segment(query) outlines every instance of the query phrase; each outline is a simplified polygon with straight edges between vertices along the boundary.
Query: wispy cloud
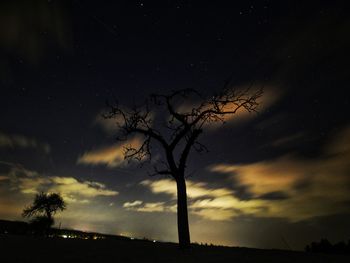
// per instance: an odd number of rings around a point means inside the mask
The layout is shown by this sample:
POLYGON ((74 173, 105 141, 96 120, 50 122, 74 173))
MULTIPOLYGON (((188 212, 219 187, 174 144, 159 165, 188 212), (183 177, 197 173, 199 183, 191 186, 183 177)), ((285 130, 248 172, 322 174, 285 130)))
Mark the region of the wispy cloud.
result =
POLYGON ((22 168, 12 167, 6 176, 6 179, 10 181, 10 186, 13 191, 17 191, 23 194, 34 194, 41 191, 54 192, 59 192, 63 196, 65 200, 69 202, 88 203, 93 198, 99 196, 114 196, 119 195, 117 191, 108 189, 105 185, 99 182, 81 181, 73 177, 48 176, 39 174, 39 173, 22 168))
POLYGON ((176 205, 170 205, 164 202, 149 202, 143 203, 142 201, 142 203, 137 205, 126 207, 127 210, 150 213, 151 212, 175 212, 176 210, 176 205))
POLYGON ((141 147, 142 141, 139 137, 135 137, 122 143, 115 144, 111 146, 104 147, 84 153, 83 155, 79 157, 77 162, 78 164, 93 165, 104 165, 108 167, 113 168, 119 166, 125 165, 126 163, 124 156, 125 150, 126 147, 131 146, 136 148, 141 147))
MULTIPOLYGON (((210 196, 217 197, 227 195, 232 193, 232 191, 226 188, 211 188, 205 183, 199 182, 195 182, 187 179, 187 193, 188 197, 192 198, 196 198, 206 196, 210 196)), ((173 199, 176 199, 177 193, 176 182, 171 179, 164 179, 160 180, 153 181, 149 180, 143 180, 140 184, 149 187, 152 192, 157 194, 161 193, 165 193, 171 195, 173 199)))
POLYGON ((38 140, 23 135, 13 134, 6 134, 2 132, 0 132, 0 148, 32 148, 41 150, 45 152, 45 153, 49 153, 51 149, 49 144, 40 142, 38 140))
POLYGON ((144 202, 140 200, 135 200, 137 201, 129 202, 125 202, 122 206, 127 210, 131 211, 144 212, 175 212, 176 210, 176 205, 172 204, 173 205, 168 204, 165 202, 144 202))
POLYGON ((128 208, 135 207, 142 205, 143 201, 137 200, 130 202, 125 202, 123 205, 124 208, 128 208))

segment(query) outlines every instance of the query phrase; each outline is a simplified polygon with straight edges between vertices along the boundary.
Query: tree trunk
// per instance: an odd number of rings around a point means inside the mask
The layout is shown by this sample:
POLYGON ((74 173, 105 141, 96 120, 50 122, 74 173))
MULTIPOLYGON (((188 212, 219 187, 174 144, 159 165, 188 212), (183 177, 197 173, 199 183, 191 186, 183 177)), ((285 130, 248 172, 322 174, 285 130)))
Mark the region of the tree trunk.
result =
POLYGON ((48 219, 45 231, 47 233, 45 233, 47 237, 49 237, 51 230, 51 228, 53 220, 52 215, 50 211, 46 210, 47 219, 48 219))
POLYGON ((186 183, 183 175, 176 180, 177 184, 177 214, 178 232, 179 246, 181 249, 185 249, 190 247, 190 237, 188 219, 187 200, 186 183))

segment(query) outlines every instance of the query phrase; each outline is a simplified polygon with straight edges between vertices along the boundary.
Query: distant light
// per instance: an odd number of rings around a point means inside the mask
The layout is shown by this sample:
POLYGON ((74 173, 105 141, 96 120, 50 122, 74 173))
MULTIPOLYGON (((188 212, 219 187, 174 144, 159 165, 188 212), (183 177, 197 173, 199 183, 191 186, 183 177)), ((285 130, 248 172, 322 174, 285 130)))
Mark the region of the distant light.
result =
POLYGON ((153 240, 153 243, 157 242, 155 241, 157 240, 153 240))
POLYGON ((68 238, 68 236, 66 235, 62 235, 63 238, 68 238))
POLYGON ((131 240, 134 240, 134 237, 130 237, 131 240))

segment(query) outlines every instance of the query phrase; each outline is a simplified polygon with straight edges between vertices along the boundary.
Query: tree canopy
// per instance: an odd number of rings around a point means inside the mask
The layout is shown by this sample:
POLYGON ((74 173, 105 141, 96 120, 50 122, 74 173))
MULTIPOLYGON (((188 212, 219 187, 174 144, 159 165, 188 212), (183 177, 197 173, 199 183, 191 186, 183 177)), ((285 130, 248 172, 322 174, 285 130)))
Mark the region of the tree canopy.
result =
POLYGON ((51 219, 54 214, 58 211, 62 211, 66 209, 66 204, 60 194, 56 193, 46 193, 42 192, 37 194, 36 195, 32 204, 28 207, 23 210, 22 216, 25 217, 31 217, 37 215, 41 216, 43 215, 50 219, 51 219))

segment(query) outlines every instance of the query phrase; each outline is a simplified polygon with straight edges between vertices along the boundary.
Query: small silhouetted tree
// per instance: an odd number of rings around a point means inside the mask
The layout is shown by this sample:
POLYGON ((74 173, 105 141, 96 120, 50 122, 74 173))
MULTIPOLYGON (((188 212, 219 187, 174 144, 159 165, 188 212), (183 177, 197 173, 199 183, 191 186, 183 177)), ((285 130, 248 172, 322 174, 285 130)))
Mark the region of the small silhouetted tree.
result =
POLYGON ((41 192, 36 195, 32 204, 28 207, 23 210, 22 216, 30 218, 35 217, 31 221, 31 225, 37 232, 44 231, 48 231, 54 223, 53 215, 57 212, 66 209, 66 204, 60 194, 56 193, 47 193, 41 192))
POLYGON ((186 165, 191 149, 200 152, 207 151, 207 148, 198 140, 203 131, 208 123, 225 122, 227 116, 236 114, 242 111, 253 112, 257 110, 258 100, 263 94, 262 88, 258 90, 244 89, 233 89, 225 87, 221 92, 205 99, 200 93, 192 89, 184 89, 176 91, 166 95, 158 94, 153 94, 142 104, 128 109, 120 106, 116 100, 113 105, 109 104, 110 111, 103 116, 106 118, 114 118, 118 127, 118 131, 117 140, 122 141, 139 134, 143 139, 140 147, 126 146, 124 156, 128 160, 132 159, 143 160, 152 158, 151 146, 153 142, 157 142, 161 146, 164 159, 153 167, 155 171, 150 175, 169 175, 176 181, 177 187, 177 213, 178 235, 179 244, 180 248, 186 248, 190 246, 190 237, 188 221, 187 198, 185 176, 186 165), (163 114, 161 122, 156 123, 154 114, 157 110, 163 114))

